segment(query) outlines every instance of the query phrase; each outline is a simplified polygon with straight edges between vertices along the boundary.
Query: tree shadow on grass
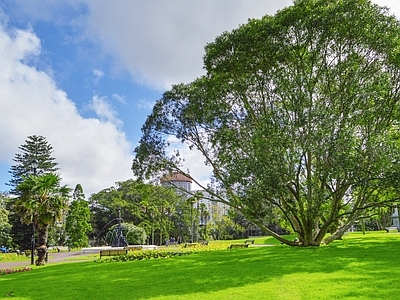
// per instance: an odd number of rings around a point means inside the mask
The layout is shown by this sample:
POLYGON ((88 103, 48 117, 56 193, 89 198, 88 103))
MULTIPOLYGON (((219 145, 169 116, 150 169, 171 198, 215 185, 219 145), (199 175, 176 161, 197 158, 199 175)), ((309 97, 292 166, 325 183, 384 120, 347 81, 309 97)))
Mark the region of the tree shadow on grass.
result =
POLYGON ((173 295, 180 296, 196 293, 211 293, 233 288, 248 286, 273 280, 298 273, 313 276, 318 276, 340 272, 346 269, 346 274, 336 276, 335 280, 346 282, 355 278, 354 287, 342 297, 355 297, 362 295, 365 285, 375 282, 378 288, 382 286, 382 294, 393 295, 400 281, 393 281, 393 278, 399 278, 399 257, 400 241, 375 242, 371 240, 367 242, 354 240, 336 242, 331 245, 317 248, 293 248, 281 245, 272 247, 253 247, 242 249, 203 252, 176 258, 114 263, 97 263, 91 262, 51 265, 24 273, 8 275, 0 277, 0 299, 7 299, 7 293, 13 291, 14 295, 23 299, 123 299, 146 299, 173 295))

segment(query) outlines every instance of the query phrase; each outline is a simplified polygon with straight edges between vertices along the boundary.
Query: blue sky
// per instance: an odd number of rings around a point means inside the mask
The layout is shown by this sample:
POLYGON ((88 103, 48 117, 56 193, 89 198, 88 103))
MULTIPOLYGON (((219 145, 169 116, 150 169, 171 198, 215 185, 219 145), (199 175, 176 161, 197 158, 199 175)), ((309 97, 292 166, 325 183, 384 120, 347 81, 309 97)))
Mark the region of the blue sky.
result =
MULTIPOLYGON (((60 166, 60 173, 66 184, 73 188, 78 182, 82 185, 87 196, 132 177, 131 166, 133 150, 141 136, 140 129, 156 100, 174 83, 188 82, 203 74, 202 61, 204 46, 224 31, 231 30, 246 22, 250 18, 259 18, 291 4, 292 0, 190 0, 176 0, 172 1, 154 0, 141 1, 134 0, 4 0, 0 4, 0 180, 0 191, 6 191, 12 159, 20 146, 29 135, 44 135, 55 150, 53 154, 60 166)), ((186 160, 191 173, 206 181, 209 172, 202 164, 202 159, 191 153, 186 160)), ((374 0, 378 4, 390 6, 393 14, 400 15, 400 0, 374 0)))

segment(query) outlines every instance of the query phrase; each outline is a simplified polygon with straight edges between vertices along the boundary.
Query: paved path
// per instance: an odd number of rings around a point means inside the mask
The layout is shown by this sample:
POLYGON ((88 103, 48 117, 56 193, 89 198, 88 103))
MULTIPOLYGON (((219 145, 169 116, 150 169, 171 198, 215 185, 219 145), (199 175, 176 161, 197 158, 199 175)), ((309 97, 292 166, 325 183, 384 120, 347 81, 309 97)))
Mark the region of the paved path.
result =
MULTIPOLYGON (((56 263, 61 262, 70 262, 68 263, 76 262, 91 261, 87 259, 81 259, 83 260, 75 259, 80 255, 80 251, 72 251, 70 252, 49 253, 49 257, 48 264, 56 263), (76 258, 74 259, 70 259, 74 257, 76 258)), ((29 259, 23 261, 5 262, 1 262, 0 260, 0 269, 15 268, 30 266, 30 257, 29 259)), ((253 247, 274 246, 276 245, 262 244, 252 244, 249 246, 253 247)))
MULTIPOLYGON (((79 256, 81 252, 65 252, 53 253, 49 253, 49 257, 48 264, 50 264, 60 262, 77 262, 86 261, 88 260, 83 260, 71 259, 72 257, 79 256)), ((30 266, 30 259, 22 261, 4 262, 0 262, 0 269, 14 268, 21 267, 30 266)))

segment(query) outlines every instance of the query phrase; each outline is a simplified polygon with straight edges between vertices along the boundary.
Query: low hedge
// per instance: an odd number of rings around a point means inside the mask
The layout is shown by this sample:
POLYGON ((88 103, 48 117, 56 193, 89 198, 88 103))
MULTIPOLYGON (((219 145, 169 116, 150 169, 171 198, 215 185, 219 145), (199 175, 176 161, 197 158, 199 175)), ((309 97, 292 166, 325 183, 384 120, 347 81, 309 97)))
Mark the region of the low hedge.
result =
POLYGON ((95 260, 95 262, 117 262, 128 261, 141 260, 161 258, 168 258, 190 254, 205 251, 210 251, 221 250, 226 249, 226 245, 218 243, 208 245, 204 245, 197 243, 194 247, 186 248, 183 243, 179 248, 172 250, 167 247, 159 250, 137 250, 129 251, 127 255, 122 255, 112 256, 95 260))
POLYGON ((122 255, 112 256, 100 259, 95 260, 95 262, 121 262, 125 261, 144 260, 153 259, 168 258, 190 254, 197 251, 193 250, 191 251, 179 251, 157 250, 141 250, 139 251, 129 251, 127 255, 122 255))

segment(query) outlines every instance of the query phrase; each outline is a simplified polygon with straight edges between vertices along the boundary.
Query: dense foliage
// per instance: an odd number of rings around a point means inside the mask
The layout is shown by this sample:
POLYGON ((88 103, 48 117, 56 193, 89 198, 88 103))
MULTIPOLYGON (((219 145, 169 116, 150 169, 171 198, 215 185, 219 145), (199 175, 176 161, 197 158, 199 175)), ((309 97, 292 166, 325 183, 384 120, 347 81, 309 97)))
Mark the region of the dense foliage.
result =
POLYGON ((170 187, 157 186, 150 184, 145 184, 139 181, 132 180, 128 180, 123 182, 118 182, 116 186, 105 189, 91 196, 89 200, 89 205, 92 216, 92 223, 94 231, 93 239, 99 244, 105 243, 106 235, 110 227, 118 222, 118 212, 120 210, 122 221, 133 224, 144 229, 149 238, 148 242, 152 244, 162 244, 165 239, 169 239, 170 235, 175 233, 177 228, 174 222, 177 218, 177 211, 182 200, 182 196, 176 193, 174 189, 170 187))
POLYGON ((58 169, 55 159, 51 156, 53 149, 44 136, 29 136, 23 145, 19 147, 20 152, 16 154, 14 160, 17 164, 11 167, 13 178, 8 185, 13 187, 12 195, 0 194, 0 244, 9 248, 23 250, 30 253, 33 234, 36 247, 67 245, 71 248, 76 248, 99 244, 103 245, 111 242, 108 238, 111 234, 119 217, 118 213, 120 209, 122 219, 127 230, 124 232, 129 244, 164 244, 170 240, 183 242, 193 240, 208 239, 210 232, 217 233, 222 237, 230 237, 226 232, 223 222, 211 223, 207 226, 203 226, 204 220, 208 215, 207 209, 196 200, 190 204, 184 196, 172 187, 163 187, 132 180, 117 183, 115 187, 111 187, 94 194, 86 201, 82 186, 77 184, 72 195, 72 202, 69 203, 69 189, 61 185, 61 176, 54 174, 58 169))
POLYGON ((73 200, 69 207, 67 216, 66 221, 65 228, 68 239, 67 243, 70 248, 76 248, 87 247, 89 244, 89 239, 88 234, 92 231, 92 227, 90 222, 91 216, 88 203, 85 199, 82 186, 79 184, 77 184, 74 191, 72 196, 73 200))
POLYGON ((12 247, 12 239, 10 234, 11 230, 11 225, 8 218, 9 212, 6 208, 6 202, 9 201, 8 195, 4 193, 0 193, 0 246, 4 246, 8 248, 12 247))

